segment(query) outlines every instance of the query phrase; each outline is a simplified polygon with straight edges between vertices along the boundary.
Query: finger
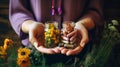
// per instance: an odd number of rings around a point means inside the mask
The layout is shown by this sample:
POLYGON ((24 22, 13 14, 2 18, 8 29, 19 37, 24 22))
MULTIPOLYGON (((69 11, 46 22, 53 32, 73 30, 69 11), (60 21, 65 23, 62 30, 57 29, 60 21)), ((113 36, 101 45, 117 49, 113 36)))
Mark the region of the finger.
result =
POLYGON ((69 42, 73 43, 77 43, 77 39, 75 37, 74 39, 69 42))
POLYGON ((83 41, 81 41, 80 45, 83 49, 86 43, 83 41))
POLYGON ((36 32, 30 31, 29 34, 29 41, 33 44, 35 42, 39 43, 38 44, 38 46, 43 45, 44 45, 44 40, 45 42, 44 38, 44 35, 37 34, 36 32))
POLYGON ((75 29, 77 29, 79 34, 77 34, 82 36, 82 39, 86 40, 87 38, 88 40, 88 31, 82 23, 78 23, 77 25, 76 23, 75 29))
POLYGON ((63 39, 67 41, 69 40, 69 38, 65 36, 61 36, 62 38, 63 39))
POLYGON ((65 53, 69 50, 65 48, 61 50, 61 54, 67 54, 65 53))
POLYGON ((87 42, 88 44, 89 39, 87 34, 86 34, 82 35, 82 37, 80 43, 79 43, 81 47, 84 47, 87 42))
POLYGON ((38 43, 38 41, 35 36, 35 35, 32 31, 30 32, 29 33, 29 42, 30 40, 31 44, 35 44, 33 43, 36 42, 38 43))
POLYGON ((66 55, 69 56, 70 55, 74 55, 79 54, 82 50, 83 48, 79 46, 79 47, 74 48, 76 49, 71 49, 67 51, 66 55))
POLYGON ((57 47, 53 48, 52 50, 57 53, 61 53, 60 49, 57 47))
POLYGON ((65 48, 63 47, 57 47, 60 51, 65 48))
POLYGON ((73 36, 73 35, 77 35, 77 30, 72 31, 71 33, 67 34, 68 39, 69 38, 73 36))
POLYGON ((87 43, 89 40, 88 33, 87 29, 83 27, 80 31, 79 29, 79 33, 81 33, 81 38, 82 36, 81 40, 81 43, 87 43))
POLYGON ((56 52, 54 50, 42 47, 41 45, 38 50, 43 53, 50 54, 55 54, 56 52))
POLYGON ((43 47, 44 46, 38 46, 40 47, 36 46, 39 44, 35 42, 33 45, 35 46, 37 50, 43 53, 50 54, 55 54, 55 53, 52 49, 43 47))
POLYGON ((73 35, 70 39, 71 42, 75 42, 77 34, 73 35))

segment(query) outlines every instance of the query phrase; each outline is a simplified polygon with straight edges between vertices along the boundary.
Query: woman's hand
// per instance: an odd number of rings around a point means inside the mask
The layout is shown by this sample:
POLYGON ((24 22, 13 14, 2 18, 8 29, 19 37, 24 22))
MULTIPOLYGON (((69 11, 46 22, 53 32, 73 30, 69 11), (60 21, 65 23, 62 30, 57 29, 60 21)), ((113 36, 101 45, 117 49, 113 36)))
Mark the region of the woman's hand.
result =
POLYGON ((79 23, 78 22, 75 26, 75 30, 68 34, 67 37, 70 38, 70 41, 74 41, 77 37, 77 40, 78 44, 77 42, 78 46, 76 48, 72 49, 60 48, 62 54, 71 55, 79 54, 81 52, 85 45, 89 40, 88 36, 88 32, 86 28, 85 28, 83 24, 79 23))
POLYGON ((44 29, 45 31, 44 27, 45 29, 44 24, 33 21, 29 20, 25 22, 22 24, 22 31, 29 34, 29 40, 31 43, 31 45, 32 43, 34 47, 39 51, 43 53, 50 54, 60 53, 60 51, 57 47, 55 48, 45 48, 44 45, 45 44, 44 41, 45 43, 44 32, 45 32, 44 29))

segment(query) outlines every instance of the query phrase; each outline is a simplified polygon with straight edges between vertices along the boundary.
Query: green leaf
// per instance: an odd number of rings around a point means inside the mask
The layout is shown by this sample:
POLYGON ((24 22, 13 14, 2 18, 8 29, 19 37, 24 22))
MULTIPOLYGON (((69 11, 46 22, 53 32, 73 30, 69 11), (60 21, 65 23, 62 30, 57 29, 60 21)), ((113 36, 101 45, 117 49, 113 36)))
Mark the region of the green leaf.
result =
POLYGON ((118 21, 116 20, 112 20, 113 25, 119 25, 118 21))

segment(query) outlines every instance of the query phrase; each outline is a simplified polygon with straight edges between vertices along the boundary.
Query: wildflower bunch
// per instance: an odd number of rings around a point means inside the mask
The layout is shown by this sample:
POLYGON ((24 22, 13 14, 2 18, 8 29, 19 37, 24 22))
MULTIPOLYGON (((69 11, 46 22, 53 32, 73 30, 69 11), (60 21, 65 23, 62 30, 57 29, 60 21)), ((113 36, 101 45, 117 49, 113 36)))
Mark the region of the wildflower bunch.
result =
POLYGON ((48 47, 53 47, 57 45, 60 41, 59 38, 60 40, 60 33, 59 28, 58 30, 54 23, 48 23, 46 24, 45 37, 45 46, 48 47))

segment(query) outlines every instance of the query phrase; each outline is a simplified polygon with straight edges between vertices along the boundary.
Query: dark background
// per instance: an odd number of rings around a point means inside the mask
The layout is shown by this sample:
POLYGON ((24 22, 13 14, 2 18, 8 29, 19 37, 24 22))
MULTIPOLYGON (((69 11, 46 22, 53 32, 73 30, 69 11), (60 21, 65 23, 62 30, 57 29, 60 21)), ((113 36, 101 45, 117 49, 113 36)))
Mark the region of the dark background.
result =
POLYGON ((13 30, 9 22, 9 15, 8 17, 9 11, 9 0, 0 0, 0 45, 3 45, 3 42, 5 38, 9 38, 13 40, 16 44, 16 46, 20 45, 21 44, 19 39, 18 38, 18 37, 14 31, 13 30))
POLYGON ((104 0, 104 4, 103 8, 104 16, 106 20, 115 19, 120 20, 120 0, 104 0))
MULTIPOLYGON (((9 22, 8 15, 9 11, 8 13, 9 5, 8 7, 9 3, 9 0, 0 0, 0 45, 3 45, 3 42, 5 38, 9 38, 13 40, 16 44, 16 46, 17 46, 21 45, 20 41, 18 37, 14 31, 13 30, 9 22)), ((104 0, 104 3, 103 8, 104 6, 103 10, 104 16, 104 20, 107 21, 114 19, 118 20, 119 22, 120 20, 120 0, 104 0)), ((107 63, 106 63, 105 67, 119 67, 120 65, 120 51, 119 53, 120 49, 120 44, 116 44, 115 48, 114 46, 113 49, 112 54, 110 56, 107 63)))

